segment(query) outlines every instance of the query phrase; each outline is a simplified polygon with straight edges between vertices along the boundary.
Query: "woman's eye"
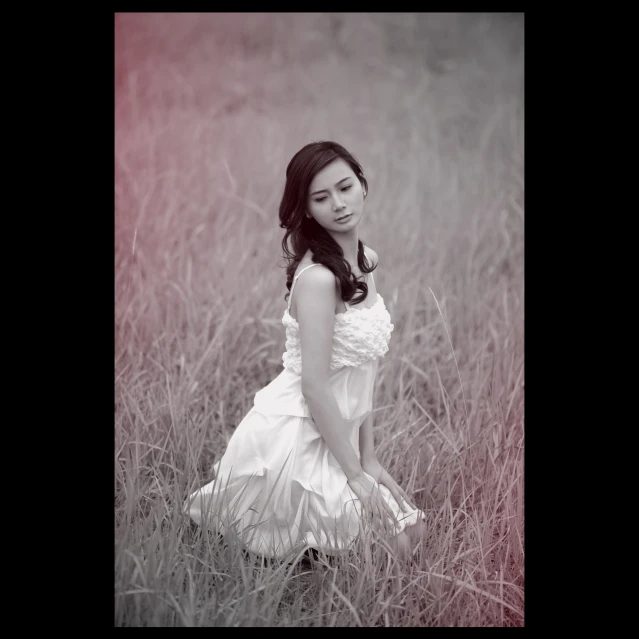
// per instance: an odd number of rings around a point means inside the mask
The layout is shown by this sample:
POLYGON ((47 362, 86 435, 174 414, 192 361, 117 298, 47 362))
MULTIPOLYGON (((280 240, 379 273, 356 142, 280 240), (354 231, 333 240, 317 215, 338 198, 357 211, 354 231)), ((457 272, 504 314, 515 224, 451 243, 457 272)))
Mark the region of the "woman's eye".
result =
MULTIPOLYGON (((315 198, 313 202, 320 203, 327 199, 325 196, 320 196, 322 197, 315 198)), ((343 187, 342 186, 341 191, 347 191, 353 186, 351 185, 347 185, 343 187)))

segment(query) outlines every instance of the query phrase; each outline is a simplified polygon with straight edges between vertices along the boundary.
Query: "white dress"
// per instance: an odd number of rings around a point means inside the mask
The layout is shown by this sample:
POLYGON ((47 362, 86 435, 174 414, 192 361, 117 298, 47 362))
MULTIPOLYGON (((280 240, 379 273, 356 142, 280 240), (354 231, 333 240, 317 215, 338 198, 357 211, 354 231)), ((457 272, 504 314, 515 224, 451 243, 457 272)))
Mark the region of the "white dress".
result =
MULTIPOLYGON (((351 490, 344 473, 318 431, 301 390, 301 355, 298 323, 289 313, 295 283, 302 273, 316 264, 311 264, 295 276, 282 322, 287 332, 282 372, 265 387, 256 393, 253 406, 236 428, 221 459, 214 467, 214 480, 192 493, 184 508, 193 521, 227 536, 234 533, 246 549, 266 557, 282 557, 302 547, 321 549, 328 554, 334 554, 347 549, 360 533, 359 500, 351 490)), ((352 308, 346 303, 346 312, 335 315, 330 372, 330 384, 354 450, 359 458, 359 427, 372 410, 374 384, 379 360, 387 351, 393 324, 380 294, 372 307, 352 308)), ((380 492, 390 505, 399 520, 396 535, 425 516, 421 510, 402 510, 386 487, 380 485, 380 492)))

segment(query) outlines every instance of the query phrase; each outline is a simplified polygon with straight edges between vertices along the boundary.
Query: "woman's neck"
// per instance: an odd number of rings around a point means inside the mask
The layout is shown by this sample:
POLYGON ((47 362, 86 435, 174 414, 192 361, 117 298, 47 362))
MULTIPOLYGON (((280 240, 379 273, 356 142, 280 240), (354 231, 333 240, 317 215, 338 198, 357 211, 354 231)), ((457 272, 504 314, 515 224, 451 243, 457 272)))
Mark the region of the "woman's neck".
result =
POLYGON ((356 229, 353 229, 350 233, 331 234, 333 238, 339 245, 343 249, 344 257, 352 266, 357 267, 358 259, 359 237, 356 229))

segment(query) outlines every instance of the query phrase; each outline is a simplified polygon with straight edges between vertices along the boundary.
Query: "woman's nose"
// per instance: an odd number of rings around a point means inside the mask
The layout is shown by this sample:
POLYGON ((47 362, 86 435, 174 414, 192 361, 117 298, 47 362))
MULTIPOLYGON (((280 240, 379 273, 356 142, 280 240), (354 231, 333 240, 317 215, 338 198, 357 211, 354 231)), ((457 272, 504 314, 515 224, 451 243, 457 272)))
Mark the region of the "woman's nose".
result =
POLYGON ((333 204, 333 208, 336 212, 344 208, 344 204, 338 199, 336 197, 333 204))

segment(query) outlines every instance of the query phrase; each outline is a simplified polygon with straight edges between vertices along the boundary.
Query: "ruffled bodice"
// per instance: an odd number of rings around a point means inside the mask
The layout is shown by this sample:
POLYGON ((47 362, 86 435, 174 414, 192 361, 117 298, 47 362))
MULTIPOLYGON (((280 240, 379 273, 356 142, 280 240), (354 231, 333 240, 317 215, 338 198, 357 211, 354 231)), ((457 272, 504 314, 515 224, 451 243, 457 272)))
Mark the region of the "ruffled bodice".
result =
MULTIPOLYGON (((350 307, 344 312, 335 315, 330 368, 332 372, 345 367, 356 367, 382 356, 388 351, 391 333, 394 327, 381 295, 377 294, 377 301, 373 306, 366 308, 356 308, 350 307)), ((301 353, 298 323, 289 313, 287 308, 282 319, 286 332, 285 352, 282 356, 283 366, 301 376, 301 353)))

